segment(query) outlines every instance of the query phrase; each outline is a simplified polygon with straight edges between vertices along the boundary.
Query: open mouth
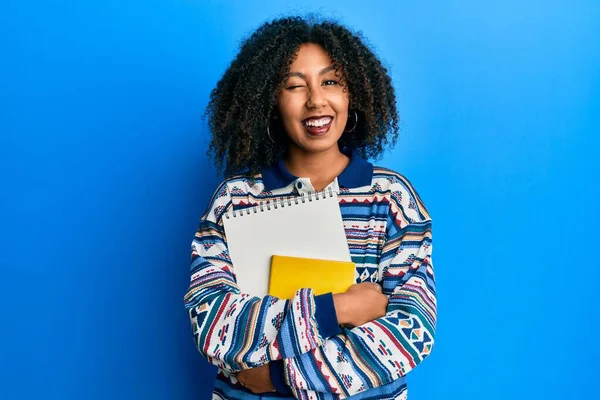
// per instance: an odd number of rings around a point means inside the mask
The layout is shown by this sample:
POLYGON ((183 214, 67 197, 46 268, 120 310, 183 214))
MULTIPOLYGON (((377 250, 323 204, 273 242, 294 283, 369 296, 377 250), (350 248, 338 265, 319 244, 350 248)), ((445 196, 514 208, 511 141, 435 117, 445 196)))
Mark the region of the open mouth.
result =
POLYGON ((302 121, 302 123, 305 129, 309 133, 313 135, 322 135, 328 132, 334 117, 329 116, 323 116, 325 117, 308 118, 302 121))

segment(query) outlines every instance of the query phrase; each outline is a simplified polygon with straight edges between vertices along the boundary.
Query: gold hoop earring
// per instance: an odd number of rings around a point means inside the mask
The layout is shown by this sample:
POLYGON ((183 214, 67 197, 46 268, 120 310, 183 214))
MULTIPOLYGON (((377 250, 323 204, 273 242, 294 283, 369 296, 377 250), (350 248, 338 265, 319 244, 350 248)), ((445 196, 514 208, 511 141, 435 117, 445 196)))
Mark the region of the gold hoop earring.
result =
POLYGON ((356 129, 358 122, 358 116, 356 111, 354 111, 355 117, 355 123, 352 129, 348 130, 344 130, 344 132, 348 133, 352 132, 356 129))

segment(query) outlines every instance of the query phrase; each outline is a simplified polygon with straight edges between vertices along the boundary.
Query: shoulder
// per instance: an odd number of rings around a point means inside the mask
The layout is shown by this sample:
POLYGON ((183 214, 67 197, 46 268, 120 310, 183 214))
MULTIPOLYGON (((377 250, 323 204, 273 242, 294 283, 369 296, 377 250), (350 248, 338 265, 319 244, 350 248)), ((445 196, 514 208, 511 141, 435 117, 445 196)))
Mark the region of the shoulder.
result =
POLYGON ((231 198, 228 187, 228 180, 223 180, 215 189, 211 198, 208 204, 205 212, 201 219, 204 221, 209 221, 214 223, 220 221, 223 215, 227 210, 231 202, 231 198))
POLYGON ((259 174, 254 176, 246 175, 237 175, 229 177, 220 182, 215 190, 209 203, 205 214, 203 218, 215 222, 219 222, 225 213, 235 207, 247 203, 248 199, 258 199, 264 196, 265 192, 262 176, 259 174))
POLYGON ((230 196, 234 196, 238 195, 245 196, 251 195, 252 196, 256 196, 264 192, 264 184, 261 174, 254 175, 240 174, 228 178, 221 184, 226 187, 230 194, 230 196))
POLYGON ((228 177, 219 184, 214 192, 213 199, 224 198, 226 197, 230 199, 233 196, 241 194, 244 195, 264 192, 264 186, 261 174, 253 175, 243 175, 241 174, 228 177))
POLYGON ((420 196, 410 181, 403 174, 391 169, 379 166, 374 166, 373 173, 372 186, 375 191, 380 191, 389 195, 390 201, 393 208, 400 210, 406 215, 410 215, 410 219, 421 221, 430 220, 430 216, 420 196))
POLYGON ((414 197, 418 197, 416 190, 408 179, 400 173, 391 169, 379 166, 373 166, 373 185, 377 185, 386 190, 394 190, 404 192, 414 197))

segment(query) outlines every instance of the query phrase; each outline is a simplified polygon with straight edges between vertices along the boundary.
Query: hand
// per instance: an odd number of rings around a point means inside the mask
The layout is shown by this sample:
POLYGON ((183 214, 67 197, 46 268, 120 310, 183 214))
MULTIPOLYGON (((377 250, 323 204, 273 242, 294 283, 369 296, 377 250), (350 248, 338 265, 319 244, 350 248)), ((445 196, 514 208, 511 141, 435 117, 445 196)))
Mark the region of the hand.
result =
POLYGON ((253 393, 257 394, 271 392, 275 391, 275 388, 271 380, 269 365, 265 363, 265 365, 258 367, 241 371, 236 374, 238 381, 247 389, 253 393))
POLYGON ((383 293, 379 284, 371 282, 365 282, 353 285, 344 293, 339 293, 334 295, 334 302, 339 323, 343 325, 358 326, 384 316, 386 314, 386 310, 388 303, 388 299, 383 293))

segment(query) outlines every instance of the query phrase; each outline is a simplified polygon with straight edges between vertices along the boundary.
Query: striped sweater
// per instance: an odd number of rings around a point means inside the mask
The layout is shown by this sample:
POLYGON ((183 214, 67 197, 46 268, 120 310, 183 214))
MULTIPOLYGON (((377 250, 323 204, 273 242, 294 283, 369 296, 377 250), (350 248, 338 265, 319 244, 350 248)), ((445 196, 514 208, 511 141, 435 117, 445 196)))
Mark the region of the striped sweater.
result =
POLYGON ((435 283, 431 258, 431 219, 416 192, 403 176, 388 169, 373 166, 354 154, 349 165, 327 188, 337 192, 352 259, 356 266, 356 282, 379 282, 389 300, 386 316, 353 328, 338 326, 331 294, 316 296, 310 288, 299 289, 290 301, 267 296, 262 299, 242 293, 236 283, 235 269, 229 256, 222 220, 225 213, 241 209, 283 196, 299 196, 314 190, 309 179, 294 177, 281 162, 253 177, 238 176, 225 180, 215 192, 192 243, 191 281, 185 300, 198 350, 219 370, 212 399, 251 399, 274 398, 323 399, 400 399, 406 398, 406 374, 430 354, 433 345, 436 317, 435 283), (235 378, 235 372, 268 364, 277 393, 254 395, 242 387, 235 378))

